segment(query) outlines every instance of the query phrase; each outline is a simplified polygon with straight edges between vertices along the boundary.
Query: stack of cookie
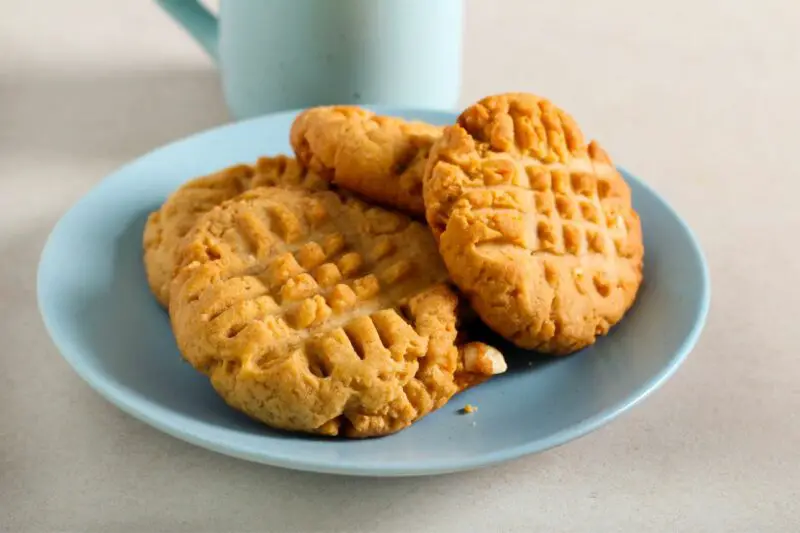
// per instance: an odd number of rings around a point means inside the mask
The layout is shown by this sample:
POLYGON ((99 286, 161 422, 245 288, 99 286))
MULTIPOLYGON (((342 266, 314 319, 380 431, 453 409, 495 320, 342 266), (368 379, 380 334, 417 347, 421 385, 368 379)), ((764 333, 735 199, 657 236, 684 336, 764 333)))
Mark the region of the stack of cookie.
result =
POLYGON ((587 143, 570 115, 538 96, 514 93, 487 97, 464 111, 454 125, 443 127, 380 116, 356 107, 310 108, 296 118, 289 135, 295 156, 262 157, 253 165, 239 165, 186 183, 149 217, 144 236, 144 258, 151 290, 168 311, 183 358, 209 377, 214 388, 229 405, 272 427, 320 434, 366 437, 395 433, 443 405, 456 394, 507 370, 502 353, 469 337, 474 312, 494 330, 520 347, 548 354, 567 354, 589 345, 621 319, 634 300, 642 278, 643 249, 639 219, 632 207, 629 188, 597 142, 587 143))

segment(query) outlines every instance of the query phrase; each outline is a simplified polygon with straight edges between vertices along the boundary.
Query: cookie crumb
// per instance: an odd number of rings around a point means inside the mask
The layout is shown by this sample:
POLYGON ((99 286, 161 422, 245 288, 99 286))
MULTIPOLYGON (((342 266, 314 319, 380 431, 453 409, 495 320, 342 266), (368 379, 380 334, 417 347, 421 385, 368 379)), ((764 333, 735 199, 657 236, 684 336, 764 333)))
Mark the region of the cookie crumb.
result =
POLYGON ((477 407, 470 404, 467 404, 462 408, 461 413, 464 414, 471 414, 477 412, 478 408, 477 407))

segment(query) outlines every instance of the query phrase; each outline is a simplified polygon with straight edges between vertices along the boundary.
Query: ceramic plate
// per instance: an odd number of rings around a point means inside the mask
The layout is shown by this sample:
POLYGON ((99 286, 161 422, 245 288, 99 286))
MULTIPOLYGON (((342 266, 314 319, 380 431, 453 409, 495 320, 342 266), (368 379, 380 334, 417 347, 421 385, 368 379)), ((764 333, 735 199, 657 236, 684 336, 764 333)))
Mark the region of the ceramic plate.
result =
MULTIPOLYGON (((562 359, 538 360, 522 350, 502 345, 510 367, 509 372, 458 396, 447 405, 399 434, 364 441, 331 440, 273 431, 230 409, 216 396, 206 378, 180 360, 167 315, 149 293, 142 262, 142 233, 146 218, 182 182, 238 162, 253 162, 259 155, 289 153, 288 133, 295 111, 245 121, 201 133, 153 151, 107 177, 74 206, 56 225, 43 251, 38 273, 38 303, 50 336, 71 367, 100 394, 126 412, 171 435, 218 452, 266 464, 317 472, 382 476, 434 474, 486 466, 550 448, 590 432, 627 410, 666 380, 686 357, 700 334, 709 304, 709 279, 701 250, 688 227, 662 198, 641 181, 625 171, 643 226, 646 247, 644 281, 636 304, 623 321, 593 347, 562 359), (467 402, 480 408, 471 416, 458 413, 467 402)), ((453 123, 456 115, 441 112, 375 108, 377 112, 441 124, 453 123)))

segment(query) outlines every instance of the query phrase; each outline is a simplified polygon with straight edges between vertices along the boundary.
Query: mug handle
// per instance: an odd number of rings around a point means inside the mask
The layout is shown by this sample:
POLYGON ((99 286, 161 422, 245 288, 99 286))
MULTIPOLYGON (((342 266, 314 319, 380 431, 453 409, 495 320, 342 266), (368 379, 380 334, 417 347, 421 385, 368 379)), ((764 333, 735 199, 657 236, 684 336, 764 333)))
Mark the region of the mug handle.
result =
POLYGON ((155 0, 159 5, 194 38, 214 61, 218 61, 218 19, 204 6, 197 0, 155 0))

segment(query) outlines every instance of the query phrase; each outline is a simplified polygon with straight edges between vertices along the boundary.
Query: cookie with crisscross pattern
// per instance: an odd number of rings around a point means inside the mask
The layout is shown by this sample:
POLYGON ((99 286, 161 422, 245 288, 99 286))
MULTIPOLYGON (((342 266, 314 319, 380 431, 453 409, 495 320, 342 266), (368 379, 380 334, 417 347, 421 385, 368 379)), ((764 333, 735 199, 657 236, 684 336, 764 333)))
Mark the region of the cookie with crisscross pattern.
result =
POLYGON ((183 240, 178 257, 179 271, 172 285, 170 307, 172 325, 181 353, 194 367, 208 375, 214 388, 228 404, 273 427, 331 435, 343 434, 354 437, 378 436, 398 431, 446 403, 455 393, 506 369, 500 352, 478 343, 458 346, 458 296, 447 286, 447 274, 428 228, 402 215, 366 204, 343 193, 259 187, 215 208, 203 216, 183 240))
POLYGON ((439 242, 439 249, 453 281, 467 296, 478 314, 490 327, 522 347, 558 354, 568 353, 588 345, 619 321, 634 301, 642 279, 643 244, 639 217, 632 207, 630 189, 597 142, 586 144, 574 119, 547 100, 528 94, 513 93, 487 97, 464 111, 432 149, 425 171, 423 188, 427 220, 439 242))

